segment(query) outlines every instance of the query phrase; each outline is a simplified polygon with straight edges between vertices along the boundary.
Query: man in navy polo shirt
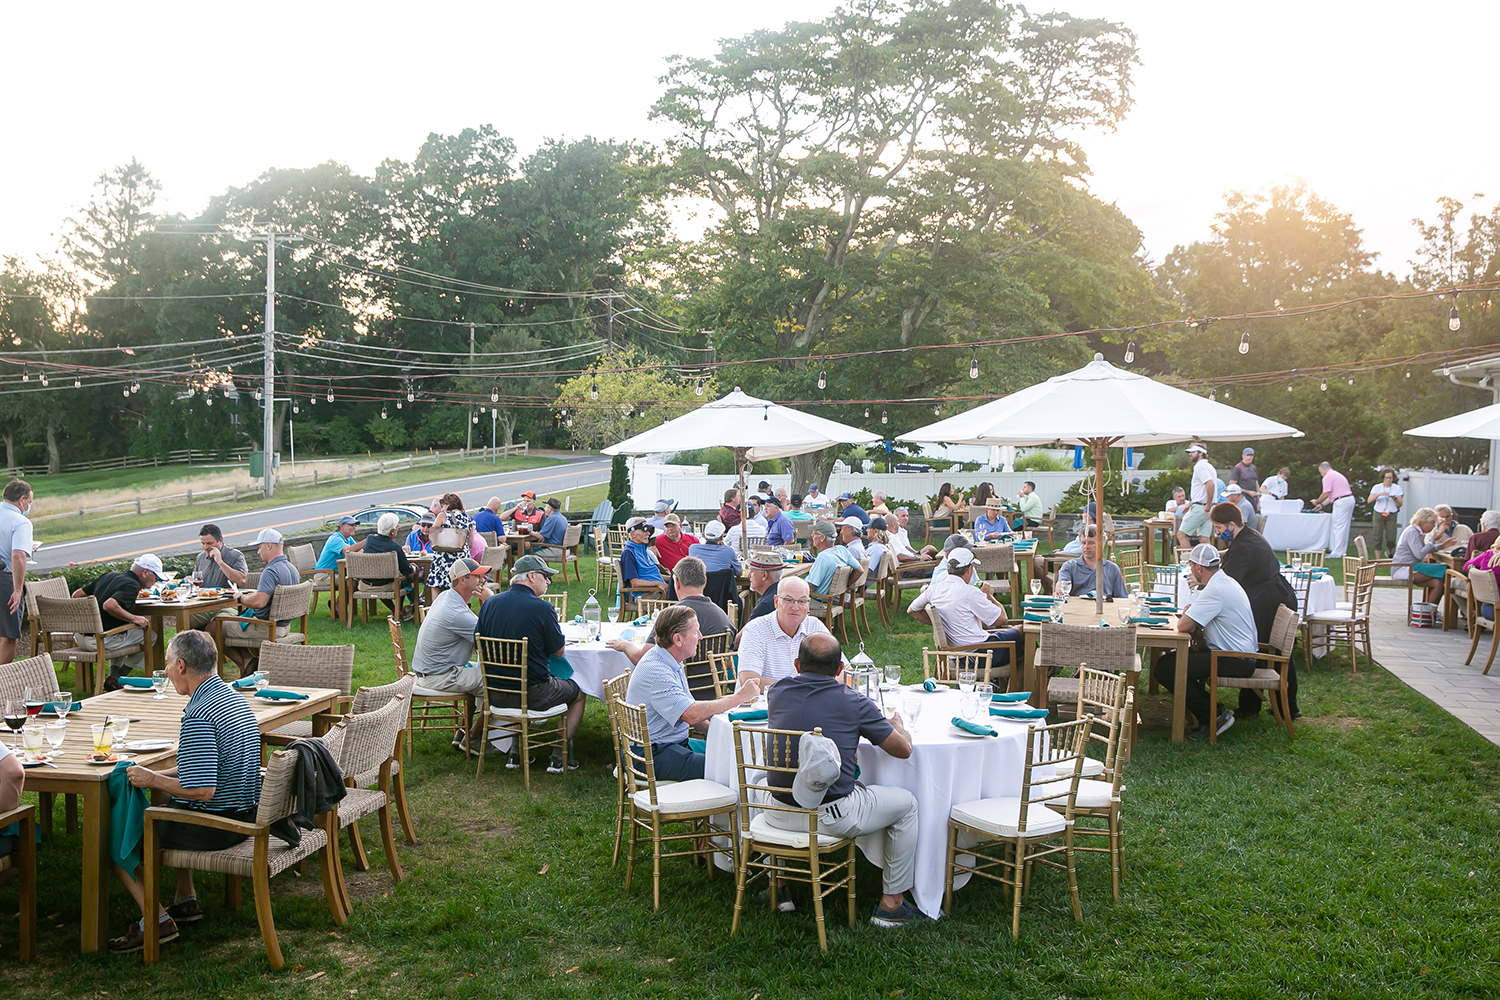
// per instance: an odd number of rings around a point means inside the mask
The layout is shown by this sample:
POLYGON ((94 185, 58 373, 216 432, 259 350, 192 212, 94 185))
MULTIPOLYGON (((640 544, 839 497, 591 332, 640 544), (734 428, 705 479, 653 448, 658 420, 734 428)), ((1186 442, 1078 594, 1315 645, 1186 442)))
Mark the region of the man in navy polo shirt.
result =
MULTIPOLYGON (((558 773, 579 768, 578 762, 571 757, 572 742, 583 713, 585 696, 572 679, 552 676, 549 665, 550 658, 562 653, 565 643, 554 606, 539 596, 547 592, 551 578, 557 571, 538 556, 528 555, 516 561, 509 590, 488 598, 482 606, 478 618, 478 634, 485 637, 528 640, 527 706, 530 711, 542 711, 566 703, 565 727, 568 749, 565 765, 562 752, 555 748, 548 772, 558 773)), ((520 708, 519 699, 515 694, 490 691, 491 705, 507 708, 520 708)), ((512 751, 507 767, 520 767, 518 748, 512 751)))
POLYGON ((503 504, 500 498, 491 496, 485 506, 474 512, 474 529, 479 532, 492 532, 498 537, 505 535, 504 522, 498 517, 503 504))
POLYGON ((795 543, 795 526, 782 512, 780 501, 773 496, 768 498, 763 505, 766 519, 766 537, 765 541, 768 546, 789 546, 795 543))
POLYGON ((870 514, 854 501, 850 493, 845 492, 839 495, 838 501, 843 517, 857 517, 867 527, 870 520, 870 514))

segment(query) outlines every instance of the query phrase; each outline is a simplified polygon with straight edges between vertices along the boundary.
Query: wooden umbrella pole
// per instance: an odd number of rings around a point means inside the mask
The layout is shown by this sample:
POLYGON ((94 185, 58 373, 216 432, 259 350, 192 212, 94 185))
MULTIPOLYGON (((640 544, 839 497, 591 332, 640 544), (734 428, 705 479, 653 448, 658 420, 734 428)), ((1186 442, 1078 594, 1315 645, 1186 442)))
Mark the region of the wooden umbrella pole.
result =
POLYGON ((1095 579, 1096 609, 1098 615, 1103 619, 1104 591, 1104 575, 1102 567, 1106 552, 1103 524, 1104 514, 1104 468, 1111 440, 1107 438, 1092 438, 1089 442, 1092 447, 1096 473, 1095 496, 1095 526, 1096 549, 1099 566, 1095 579))
POLYGON ((738 478, 738 486, 741 496, 740 520, 741 534, 740 541, 742 564, 748 562, 748 526, 746 518, 746 489, 747 485, 745 469, 748 453, 748 448, 735 448, 734 454, 738 478))

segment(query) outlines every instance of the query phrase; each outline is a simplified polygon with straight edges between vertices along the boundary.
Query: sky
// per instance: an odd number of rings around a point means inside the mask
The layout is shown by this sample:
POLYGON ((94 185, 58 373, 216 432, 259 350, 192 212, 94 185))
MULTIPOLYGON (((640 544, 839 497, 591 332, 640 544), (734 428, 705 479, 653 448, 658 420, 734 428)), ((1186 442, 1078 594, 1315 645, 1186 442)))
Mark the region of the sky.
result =
MULTIPOLYGON (((556 5, 512 2, 333 4, 264 0, 252 8, 200 3, 9 3, 0 18, 8 43, 0 74, 9 120, 0 171, 0 255, 34 256, 55 250, 64 220, 86 202, 98 174, 136 157, 163 183, 162 208, 194 216, 211 196, 274 167, 302 167, 333 159, 368 173, 385 157, 410 159, 428 134, 490 123, 527 153, 544 138, 664 139, 662 127, 646 119, 670 54, 711 55, 717 39, 824 14, 832 0, 761 0, 753 4, 642 0, 627 4, 582 0, 556 5)), ((1500 191, 1490 174, 1500 140, 1483 102, 1500 4, 1456 1, 1419 8, 1409 4, 1266 0, 1250 6, 1155 0, 1058 0, 1060 10, 1122 22, 1138 34, 1141 57, 1133 109, 1117 131, 1085 137, 1095 195, 1118 204, 1143 232, 1148 257, 1157 263, 1176 245, 1205 238, 1228 190, 1256 191, 1298 179, 1355 218, 1381 269, 1405 276, 1418 242, 1411 219, 1434 217, 1437 198, 1446 194, 1487 212, 1500 191)))

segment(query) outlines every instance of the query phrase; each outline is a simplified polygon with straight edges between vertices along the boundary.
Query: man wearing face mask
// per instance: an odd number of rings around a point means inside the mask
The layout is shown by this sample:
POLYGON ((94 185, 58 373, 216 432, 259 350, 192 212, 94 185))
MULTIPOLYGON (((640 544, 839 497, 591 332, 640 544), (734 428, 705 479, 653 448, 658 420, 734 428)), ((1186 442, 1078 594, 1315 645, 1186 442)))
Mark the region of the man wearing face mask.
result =
MULTIPOLYGON (((1229 545, 1221 556, 1223 572, 1240 584, 1250 602, 1259 642, 1268 642, 1279 606, 1284 606, 1295 612, 1299 609, 1295 589, 1281 573, 1278 559, 1266 540, 1259 532, 1244 525, 1241 511, 1235 503, 1225 502, 1215 506, 1211 512, 1211 522, 1216 539, 1229 545)), ((1241 689, 1238 714, 1241 718, 1261 711, 1262 699, 1255 690, 1241 689)), ((1287 666, 1288 704, 1293 720, 1302 717, 1297 705, 1297 678, 1293 659, 1287 666)))

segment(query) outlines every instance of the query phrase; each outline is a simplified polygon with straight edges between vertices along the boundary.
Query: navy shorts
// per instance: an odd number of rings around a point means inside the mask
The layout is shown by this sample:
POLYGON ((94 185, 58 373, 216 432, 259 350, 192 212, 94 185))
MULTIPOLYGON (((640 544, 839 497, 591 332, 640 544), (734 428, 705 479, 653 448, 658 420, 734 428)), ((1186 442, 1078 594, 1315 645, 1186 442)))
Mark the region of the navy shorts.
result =
POLYGON ((7 569, 0 572, 0 638, 19 639, 21 635, 22 615, 24 604, 24 599, 13 614, 9 609, 9 603, 14 591, 11 571, 7 569))

